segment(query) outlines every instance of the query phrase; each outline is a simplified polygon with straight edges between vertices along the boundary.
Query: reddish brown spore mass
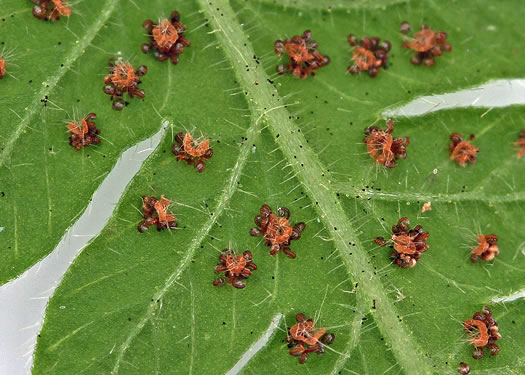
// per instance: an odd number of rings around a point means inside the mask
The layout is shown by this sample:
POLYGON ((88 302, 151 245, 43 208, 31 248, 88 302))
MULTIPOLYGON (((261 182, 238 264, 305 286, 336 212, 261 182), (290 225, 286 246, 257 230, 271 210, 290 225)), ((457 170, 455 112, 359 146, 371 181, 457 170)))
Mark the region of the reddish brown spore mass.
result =
POLYGON ((169 211, 169 208, 172 202, 162 195, 160 200, 153 196, 152 197, 142 196, 142 215, 144 219, 138 225, 138 231, 142 233, 148 230, 150 226, 156 225, 158 231, 165 229, 173 229, 177 227, 176 216, 169 211))
POLYGON ((298 240, 307 225, 302 222, 298 223, 293 226, 289 223, 290 211, 284 207, 278 209, 277 215, 273 213, 271 209, 268 205, 264 204, 260 210, 260 215, 257 215, 254 220, 258 228, 250 228, 250 236, 260 236, 264 237, 265 243, 266 246, 270 246, 270 254, 274 255, 281 251, 291 258, 295 258, 296 254, 289 248, 291 240, 298 240))
POLYGON ((480 234, 476 237, 478 244, 471 252, 471 261, 475 263, 480 260, 485 261, 489 261, 494 259, 500 252, 498 245, 498 239, 497 235, 493 234, 486 235, 480 234))
POLYGON ((382 237, 376 237, 374 240, 374 241, 377 245, 382 247, 387 245, 387 241, 382 237))
POLYGON ((381 164, 388 168, 392 168, 396 166, 396 160, 407 158, 406 148, 410 141, 408 137, 399 137, 394 139, 391 134, 394 130, 394 124, 392 120, 386 121, 387 129, 381 130, 374 126, 365 128, 365 135, 364 142, 367 147, 368 154, 375 160, 377 164, 381 164))
POLYGON ((352 74, 358 74, 363 71, 367 71, 370 77, 376 77, 381 67, 385 68, 388 60, 388 54, 391 48, 391 44, 388 40, 382 41, 377 37, 369 38, 365 36, 359 41, 355 35, 351 34, 347 38, 350 45, 354 48, 352 57, 353 57, 354 64, 348 67, 348 71, 352 74))
POLYGON ((208 139, 194 140, 190 133, 185 133, 181 132, 176 134, 174 138, 175 142, 172 146, 172 153, 177 156, 176 161, 184 160, 189 165, 193 165, 199 173, 205 169, 206 165, 206 160, 211 158, 213 155, 213 150, 210 146, 210 142, 208 139))
POLYGON ((461 362, 459 365, 457 370, 459 374, 464 375, 468 375, 470 372, 470 366, 466 363, 465 362, 461 362))
MULTIPOLYGON (((389 255, 390 259, 397 265, 402 268, 410 268, 415 266, 419 260, 422 253, 428 250, 429 246, 426 242, 429 236, 429 232, 424 232, 421 225, 417 225, 412 229, 410 229, 410 222, 408 218, 404 217, 399 219, 398 223, 392 227, 393 234, 391 238, 392 244, 390 247, 396 250, 389 255)), ((386 246, 387 242, 381 237, 378 237, 373 241, 380 246, 386 246)))
POLYGON ((335 334, 327 333, 325 328, 318 329, 314 327, 314 323, 312 319, 307 319, 304 314, 300 313, 296 315, 296 324, 289 328, 287 336, 285 340, 288 344, 288 348, 290 348, 289 354, 300 358, 298 360, 300 364, 305 363, 310 353, 324 354, 324 345, 330 345, 335 339, 335 334))
POLYGON ((220 277, 213 282, 213 286, 222 286, 227 284, 239 289, 245 288, 246 284, 245 280, 251 275, 252 271, 256 270, 257 268, 256 264, 252 262, 252 253, 247 250, 241 255, 237 255, 230 249, 223 249, 219 258, 220 263, 215 268, 215 273, 225 273, 225 277, 220 277))
MULTIPOLYGON (((450 135, 451 142, 449 146, 450 159, 453 160, 462 167, 465 167, 468 163, 472 164, 476 162, 477 152, 480 150, 477 148, 468 141, 464 140, 462 136, 458 133, 454 133, 450 135)), ((474 139, 474 135, 471 135, 470 139, 474 139)))
MULTIPOLYGON (((443 52, 450 52, 452 49, 451 45, 446 41, 448 34, 442 31, 438 32, 433 31, 429 26, 423 25, 417 33, 407 42, 403 42, 402 46, 405 48, 411 49, 415 52, 410 61, 412 64, 417 65, 423 64, 428 67, 435 65, 435 58, 441 56, 443 52)), ((410 29, 410 25, 404 21, 401 25, 401 32, 406 35, 410 29)))
POLYGON ((169 19, 161 19, 157 25, 151 20, 147 20, 143 23, 143 27, 146 31, 148 35, 148 42, 141 46, 142 53, 148 53, 152 52, 155 59, 159 61, 165 61, 170 59, 173 64, 179 63, 179 55, 183 53, 185 47, 189 47, 191 44, 189 40, 185 38, 184 33, 186 27, 180 21, 180 15, 176 10, 171 14, 169 19))
POLYGON ((147 73, 147 67, 143 65, 136 69, 128 62, 113 58, 109 60, 108 65, 109 74, 105 76, 104 81, 105 85, 103 89, 104 93, 111 96, 112 106, 115 110, 122 110, 127 104, 123 98, 124 94, 127 93, 130 98, 138 97, 142 99, 146 96, 144 90, 138 88, 141 83, 141 77, 147 73))
POLYGON ((90 113, 79 122, 72 122, 67 125, 68 130, 70 134, 69 140, 69 144, 77 150, 77 151, 84 147, 88 146, 92 144, 97 144, 101 141, 99 137, 100 131, 96 126, 94 119, 96 119, 96 113, 90 113))
POLYGON ((514 143, 515 147, 516 147, 519 149, 517 153, 517 157, 520 158, 524 156, 525 156, 525 130, 521 130, 519 135, 519 139, 514 143))
POLYGON ((276 66, 277 73, 282 74, 290 73, 296 78, 306 79, 310 75, 314 76, 319 68, 326 66, 330 61, 329 56, 323 56, 317 49, 318 43, 311 39, 311 32, 307 30, 300 36, 294 36, 290 39, 283 40, 277 40, 274 44, 274 51, 279 57, 286 53, 289 57, 289 63, 276 66))
POLYGON ((32 11, 34 17, 47 21, 56 21, 60 19, 60 16, 64 16, 69 17, 72 13, 71 9, 67 2, 63 0, 30 0, 35 4, 32 11))
POLYGON ((501 337, 497 323, 493 317, 490 309, 486 306, 482 308, 482 312, 475 312, 472 319, 468 319, 463 322, 464 331, 469 335, 469 342, 474 346, 473 357, 475 359, 479 359, 483 357, 484 353, 484 348, 488 350, 490 354, 494 356, 498 354, 499 348, 494 342, 499 340, 501 337))

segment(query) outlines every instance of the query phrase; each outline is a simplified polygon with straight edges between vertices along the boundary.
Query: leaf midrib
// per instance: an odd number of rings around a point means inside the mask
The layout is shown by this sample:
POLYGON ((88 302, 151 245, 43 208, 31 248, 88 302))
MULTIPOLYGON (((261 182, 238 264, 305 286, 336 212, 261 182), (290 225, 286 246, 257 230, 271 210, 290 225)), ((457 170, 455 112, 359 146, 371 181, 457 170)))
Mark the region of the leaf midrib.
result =
POLYGON ((40 99, 50 96, 51 92, 55 89, 60 81, 64 76, 73 66, 78 59, 96 36, 112 14, 120 0, 108 0, 106 4, 101 10, 100 15, 90 27, 86 28, 83 36, 75 45, 66 57, 64 62, 55 74, 48 78, 41 89, 31 101, 31 104, 27 106, 25 114, 18 125, 8 139, 0 155, 0 168, 4 166, 10 155, 13 149, 14 144, 30 123, 33 117, 37 114, 40 107, 40 99))
POLYGON ((330 173, 325 170, 315 153, 307 143, 302 133, 294 131, 295 125, 289 118, 289 113, 274 86, 268 84, 269 78, 253 58, 256 54, 236 18, 233 9, 226 3, 216 3, 205 0, 197 0, 201 7, 215 29, 211 32, 216 34, 226 55, 230 61, 248 100, 252 114, 261 113, 260 119, 268 125, 283 153, 296 171, 297 176, 312 198, 323 221, 331 235, 350 275, 358 281, 361 293, 357 293, 358 298, 367 306, 371 306, 374 299, 377 307, 375 311, 377 325, 390 344, 391 349, 401 366, 407 374, 432 374, 431 364, 422 356, 422 352, 402 323, 398 321, 396 311, 381 283, 374 275, 374 271, 356 233, 336 196, 336 192, 329 188, 331 179, 330 173), (348 244, 350 240, 355 243, 351 257, 348 244), (299 160, 305 161, 302 165, 299 160))

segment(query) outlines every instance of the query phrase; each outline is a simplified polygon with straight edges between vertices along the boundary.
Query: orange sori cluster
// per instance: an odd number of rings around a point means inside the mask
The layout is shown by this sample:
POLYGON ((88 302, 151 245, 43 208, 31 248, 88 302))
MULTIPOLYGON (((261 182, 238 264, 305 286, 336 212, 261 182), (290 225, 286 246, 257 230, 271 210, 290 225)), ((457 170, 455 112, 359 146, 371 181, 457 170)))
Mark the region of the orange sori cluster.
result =
POLYGON ((152 51, 156 60, 160 61, 164 61, 170 58, 173 64, 177 64, 179 61, 179 55, 183 53, 185 47, 190 47, 190 42, 184 37, 183 33, 186 28, 180 21, 180 17, 179 12, 175 11, 171 14, 169 19, 161 19, 157 25, 151 20, 147 20, 143 23, 143 27, 148 34, 148 43, 143 44, 141 47, 143 53, 149 53, 152 51))
POLYGON ((138 88, 138 86, 141 82, 140 78, 147 73, 147 66, 141 65, 137 70, 128 62, 113 58, 109 60, 108 65, 109 74, 105 76, 104 81, 105 85, 103 89, 104 93, 110 95, 115 110, 122 110, 126 104, 122 96, 127 92, 130 98, 136 96, 143 99, 145 96, 144 90, 138 88))
MULTIPOLYGON (((443 51, 449 52, 453 49, 450 44, 446 42, 447 34, 444 32, 436 32, 432 30, 427 25, 423 25, 417 33, 413 37, 411 40, 402 44, 403 47, 411 49, 415 51, 415 53, 410 60, 412 64, 417 65, 423 64, 428 67, 435 65, 435 57, 441 56, 443 51)), ((410 30, 410 26, 407 22, 403 22, 400 27, 400 29, 403 34, 407 34, 410 30)))
MULTIPOLYGON (((520 158, 524 156, 525 154, 525 130, 521 130, 523 131, 520 131, 519 138, 514 144, 519 149, 517 153, 517 157, 520 158)), ((0 77, 1 79, 1 75, 0 77)))
POLYGON ((300 36, 294 36, 290 39, 274 41, 274 51, 279 57, 286 53, 289 57, 289 63, 277 65, 276 69, 277 73, 282 74, 290 73, 296 78, 306 79, 310 75, 314 76, 318 69, 327 65, 330 61, 329 56, 323 56, 317 49, 318 43, 311 39, 311 31, 307 30, 300 36))
POLYGON ((7 72, 6 71, 6 63, 4 59, 0 55, 0 79, 1 79, 5 76, 7 72))
POLYGON ((296 324, 291 327, 288 331, 288 335, 285 340, 288 344, 288 348, 290 348, 289 354, 300 358, 298 360, 300 364, 305 363, 308 358, 309 353, 314 352, 318 354, 324 354, 324 345, 330 345, 335 339, 335 334, 327 333, 325 328, 317 329, 314 327, 314 323, 312 319, 307 319, 303 313, 296 314, 296 324))
POLYGON ((364 142, 367 146, 367 150, 370 156, 375 159, 377 164, 381 164, 388 168, 392 168, 396 166, 396 160, 400 159, 404 159, 407 157, 406 148, 411 140, 407 137, 399 137, 394 139, 391 134, 394 130, 394 124, 392 120, 387 120, 386 124, 388 128, 385 130, 379 130, 376 126, 372 126, 365 128, 365 135, 364 142))
POLYGON ((373 78, 376 77, 381 67, 385 68, 388 60, 388 53, 391 48, 391 43, 387 40, 382 41, 377 37, 369 38, 365 36, 360 41, 354 34, 349 34, 347 39, 350 45, 354 47, 353 56, 354 64, 348 67, 348 72, 352 74, 358 74, 362 71, 368 71, 369 76, 373 78))
POLYGON ((138 225, 138 231, 142 233, 148 230, 150 226, 156 225, 158 231, 168 228, 169 229, 177 228, 176 216, 170 212, 168 210, 172 202, 162 195, 160 200, 153 196, 151 197, 143 196, 142 199, 143 203, 142 208, 142 214, 144 219, 138 225))
MULTIPOLYGON (((468 163, 472 164, 476 162, 477 151, 478 153, 479 149, 474 146, 468 141, 463 140, 463 137, 458 133, 454 133, 450 135, 451 143, 448 148, 450 153, 450 159, 456 161, 456 163, 463 167, 468 163)), ((469 140, 472 140, 476 137, 472 134, 469 140)))
POLYGON ((174 138, 175 142, 172 146, 172 152, 177 156, 176 161, 184 160, 189 165, 194 165, 195 169, 200 173, 205 169, 206 165, 205 160, 210 159, 213 155, 213 150, 210 146, 210 141, 206 139, 198 141, 194 140, 190 133, 185 133, 181 132, 176 134, 174 138))
POLYGON ((472 250, 470 258, 472 262, 478 262, 480 259, 484 261, 488 261, 493 260, 495 256, 499 255, 500 251, 497 245, 498 239, 497 235, 493 234, 486 235, 480 234, 477 237, 478 245, 472 250))
POLYGON ((251 275, 252 271, 257 269, 256 264, 252 262, 253 257, 251 252, 247 250, 241 255, 235 255, 232 249, 223 249, 219 257, 220 263, 215 268, 215 273, 220 273, 224 272, 226 279, 223 277, 217 278, 213 283, 214 286, 221 286, 227 284, 231 285, 236 288, 241 289, 245 288, 246 284, 245 280, 251 275))
POLYGON ((472 337, 468 340, 475 348, 472 355, 474 359, 481 359, 484 354, 484 347, 488 350, 490 354, 494 356, 498 354, 499 348, 494 342, 502 338, 495 320, 492 316, 491 309, 484 305, 482 312, 477 312, 474 314, 472 319, 465 320, 463 324, 464 331, 472 337))
POLYGON ((56 21, 60 19, 60 16, 64 16, 69 17, 72 13, 70 8, 67 2, 63 0, 31 0, 31 2, 35 4, 32 11, 34 17, 48 21, 56 21))
POLYGON ((292 227, 289 222, 290 212, 288 208, 282 207, 278 209, 277 215, 274 214, 269 206, 265 204, 260 209, 260 215, 255 216, 255 224, 260 228, 250 228, 250 236, 263 236, 265 240, 265 245, 270 247, 270 254, 273 255, 277 254, 281 250, 291 258, 296 258, 296 253, 289 249, 290 243, 293 240, 298 240, 307 225, 302 222, 296 224, 292 227))
POLYGON ((431 202, 425 202, 422 207, 420 212, 423 213, 427 211, 431 211, 432 209, 431 202))
MULTIPOLYGON (((426 242, 429 236, 429 232, 424 232, 421 225, 417 225, 412 229, 410 229, 410 220, 406 217, 399 219, 398 223, 392 227, 393 234, 391 238, 393 244, 389 247, 396 249, 389 256, 395 264, 402 268, 410 268, 415 266, 422 253, 428 250, 429 246, 426 242)), ((377 237, 373 240, 380 246, 385 246, 387 243, 383 237, 377 237)))
POLYGON ((86 117, 82 119, 80 123, 76 122, 72 122, 67 125, 67 127, 71 135, 69 138, 69 144, 77 150, 78 152, 82 147, 100 143, 100 138, 98 138, 100 131, 93 120, 97 118, 95 113, 88 113, 86 117))

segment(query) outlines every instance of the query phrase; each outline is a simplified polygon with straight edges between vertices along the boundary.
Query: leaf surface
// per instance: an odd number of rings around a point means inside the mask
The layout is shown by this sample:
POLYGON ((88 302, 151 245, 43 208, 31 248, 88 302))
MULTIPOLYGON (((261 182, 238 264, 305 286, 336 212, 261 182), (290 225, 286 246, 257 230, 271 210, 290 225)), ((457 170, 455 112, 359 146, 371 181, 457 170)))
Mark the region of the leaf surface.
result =
POLYGON ((34 374, 73 373, 226 373, 266 330, 277 313, 285 314, 281 326, 263 349, 246 365, 245 373, 389 373, 454 373, 458 361, 470 362, 473 374, 509 374, 523 371, 523 301, 493 306, 502 336, 499 356, 474 362, 460 323, 493 299, 523 289, 524 258, 521 250, 525 178, 518 172, 525 167, 511 146, 523 127, 524 107, 493 109, 455 109, 421 117, 396 119, 394 135, 409 136, 408 158, 391 170, 378 169, 362 145, 363 129, 374 123, 382 127, 382 112, 419 96, 473 86, 491 79, 523 76, 520 20, 523 16, 512 1, 446 3, 385 1, 372 6, 366 2, 240 2, 187 2, 177 5, 192 44, 181 57, 180 65, 161 64, 138 51, 145 38, 140 23, 175 10, 161 1, 145 4, 99 0, 100 12, 80 2, 77 15, 50 25, 37 20, 13 1, 6 4, 5 35, 21 40, 21 33, 28 33, 16 78, 3 81, 10 97, 3 97, 2 173, 5 195, 0 201, 2 216, 9 219, 2 234, 5 242, 1 275, 7 281, 50 252, 124 148, 156 132, 163 117, 173 118, 173 129, 131 183, 105 230, 74 262, 49 305, 35 357, 34 374), (274 76, 273 41, 301 33, 310 28, 321 52, 331 56, 331 64, 306 81, 274 76), (267 255, 268 248, 247 233, 262 203, 290 208, 292 221, 308 223, 301 240, 291 243, 298 259, 267 255), (145 100, 134 100, 119 114, 101 91, 106 61, 120 52, 137 64, 146 64, 150 70, 144 78, 145 100), (372 238, 389 235, 389 227, 404 215, 430 232, 430 248, 415 268, 404 270, 389 264, 387 248, 376 248, 372 238), (439 59, 432 69, 411 66, 408 51, 400 49, 399 23, 404 20, 447 31, 454 50, 439 59), (345 75, 351 53, 345 38, 348 33, 378 35, 392 41, 390 66, 375 79, 345 75), (312 317, 338 337, 323 356, 312 355, 304 367, 288 354, 283 340, 298 311, 312 317), (257 267, 244 290, 211 286, 220 249, 252 250, 257 267), (214 155, 201 175, 171 155, 172 134, 188 128, 213 140, 214 155), (141 195, 165 195, 173 201, 180 228, 172 231, 137 233, 141 195), (98 147, 76 152, 68 145, 62 121, 75 107, 82 113, 95 110, 104 140, 98 147), (448 136, 453 132, 478 135, 474 143, 481 150, 476 164, 463 169, 448 159, 448 136), (502 254, 490 264, 471 264, 468 258, 476 233, 498 233, 502 254), (421 204, 431 201, 433 210, 420 214, 421 204), (38 80, 45 84, 32 90, 38 80))

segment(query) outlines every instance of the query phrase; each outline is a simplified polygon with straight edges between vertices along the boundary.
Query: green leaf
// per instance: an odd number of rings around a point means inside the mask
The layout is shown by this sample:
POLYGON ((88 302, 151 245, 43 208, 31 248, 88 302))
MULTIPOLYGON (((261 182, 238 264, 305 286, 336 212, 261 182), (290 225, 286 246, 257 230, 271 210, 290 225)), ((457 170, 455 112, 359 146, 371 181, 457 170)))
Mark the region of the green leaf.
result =
POLYGON ((218 2, 200 0, 177 5, 192 43, 175 67, 139 53, 145 37, 140 26, 145 19, 168 15, 174 8, 159 1, 146 4, 112 0, 77 3, 78 14, 55 23, 43 23, 13 1, 7 0, 1 40, 22 52, 13 74, 0 82, 9 96, 2 96, 1 181, 5 196, 0 199, 0 212, 5 219, 0 280, 8 281, 50 252, 124 149, 157 131, 163 118, 172 118, 172 129, 129 186, 106 229, 76 259, 49 304, 35 356, 34 374, 98 373, 226 373, 281 313, 284 317, 279 328, 243 371, 247 373, 380 373, 394 371, 408 374, 453 373, 459 361, 470 362, 473 374, 510 374, 525 371, 525 358, 522 353, 524 304, 521 300, 492 306, 503 337, 499 356, 474 361, 460 323, 494 299, 523 290, 524 258, 521 250, 525 178, 512 146, 523 126, 524 107, 448 110, 421 117, 395 119, 395 135, 411 137, 407 158, 390 171, 377 167, 362 145, 364 127, 383 123, 382 113, 422 95, 474 86, 490 79, 522 76, 522 10, 512 1, 462 1, 379 2, 247 1, 218 2), (292 222, 308 223, 301 240, 291 243, 297 259, 267 255, 268 248, 247 233, 262 203, 290 208, 292 222), (280 59, 272 53, 274 40, 302 33, 310 28, 321 52, 332 57, 329 65, 305 81, 273 74, 280 59), (134 99, 121 113, 114 112, 101 87, 106 61, 119 53, 149 68, 144 80, 145 100, 134 99), (387 248, 376 248, 373 237, 389 235, 389 227, 404 215, 430 232, 430 249, 412 270, 389 265, 387 248), (442 56, 431 69, 412 66, 397 28, 402 20, 447 31, 454 50, 442 56), (351 54, 346 34, 377 35, 392 41, 391 65, 375 79, 345 75, 351 54), (297 312, 303 312, 337 337, 323 356, 312 355, 305 366, 289 355, 283 339, 297 312), (244 290, 212 287, 219 251, 227 246, 239 251, 251 249, 257 267, 244 290), (201 175, 171 155, 172 134, 186 129, 201 133, 213 141, 214 155, 201 175), (180 228, 172 231, 137 233, 141 195, 165 195, 173 201, 180 228), (95 110, 104 141, 99 145, 77 153, 68 145, 62 121, 74 110, 83 114, 95 110), (476 164, 461 169, 448 158, 448 136, 453 132, 478 135, 474 143, 481 150, 476 164), (471 264, 468 253, 478 232, 499 234, 501 254, 490 264, 471 264), (432 211, 420 214, 421 204, 432 201, 432 211))

